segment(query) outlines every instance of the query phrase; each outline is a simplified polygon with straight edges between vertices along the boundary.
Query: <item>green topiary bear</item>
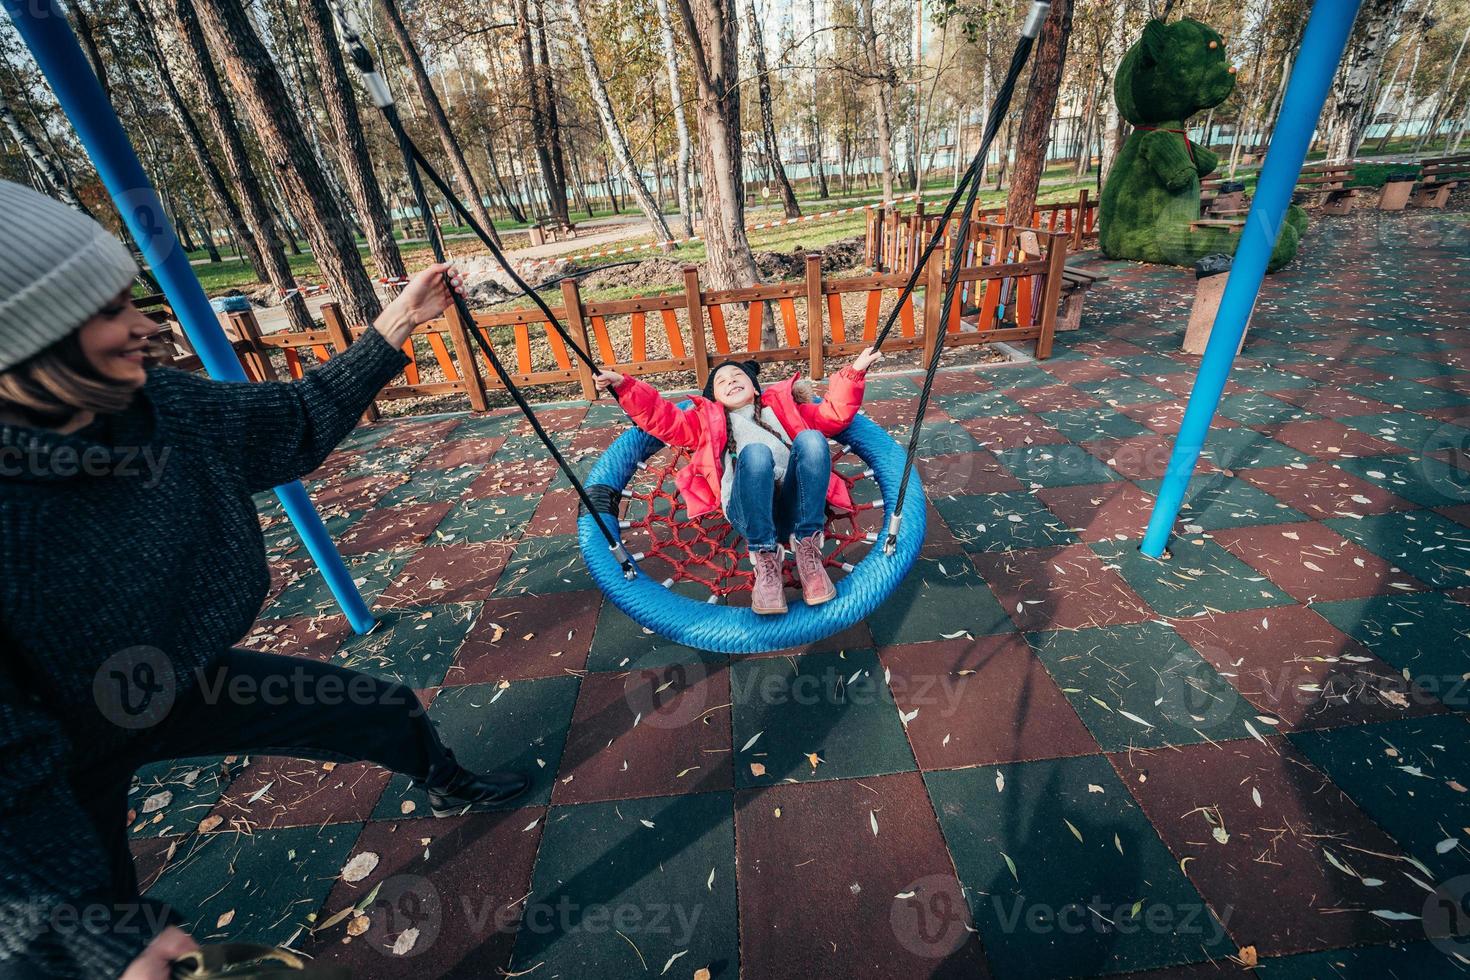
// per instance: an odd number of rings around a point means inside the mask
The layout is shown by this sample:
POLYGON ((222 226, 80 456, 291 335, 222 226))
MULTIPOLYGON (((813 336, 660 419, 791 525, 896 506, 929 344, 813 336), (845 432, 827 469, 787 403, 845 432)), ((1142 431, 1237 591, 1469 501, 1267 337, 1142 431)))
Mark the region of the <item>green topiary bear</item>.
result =
MULTIPOLYGON (((1219 252, 1233 254, 1241 235, 1224 227, 1190 228, 1200 217, 1200 179, 1214 171, 1219 161, 1213 152, 1186 139, 1186 120, 1196 112, 1217 106, 1230 96, 1236 82, 1221 38, 1212 28, 1188 18, 1169 24, 1154 19, 1147 24, 1140 39, 1124 55, 1115 75, 1114 96, 1121 116, 1135 126, 1109 172, 1099 205, 1099 236, 1101 251, 1109 257, 1188 266, 1204 255, 1219 252)), ((1273 271, 1291 261, 1306 225, 1305 211, 1293 205, 1287 215, 1267 269, 1273 271)))

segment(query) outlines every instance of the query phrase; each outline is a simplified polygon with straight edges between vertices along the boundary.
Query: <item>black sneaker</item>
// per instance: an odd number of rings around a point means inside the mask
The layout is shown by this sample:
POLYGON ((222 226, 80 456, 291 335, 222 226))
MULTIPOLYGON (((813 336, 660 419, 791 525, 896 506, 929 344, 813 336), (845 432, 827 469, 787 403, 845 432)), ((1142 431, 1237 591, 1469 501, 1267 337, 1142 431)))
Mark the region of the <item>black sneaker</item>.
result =
POLYGON ((436 818, 455 816, 477 808, 503 803, 523 793, 530 786, 530 779, 523 774, 511 772, 478 774, 459 766, 442 787, 428 790, 431 811, 436 818))

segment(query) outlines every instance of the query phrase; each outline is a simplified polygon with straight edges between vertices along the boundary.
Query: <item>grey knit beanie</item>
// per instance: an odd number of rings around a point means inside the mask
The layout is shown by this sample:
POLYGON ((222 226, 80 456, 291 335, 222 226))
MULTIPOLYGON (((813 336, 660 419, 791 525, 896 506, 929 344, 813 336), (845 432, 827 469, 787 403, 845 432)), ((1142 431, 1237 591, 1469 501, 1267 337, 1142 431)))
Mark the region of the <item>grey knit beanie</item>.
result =
POLYGON ((107 305, 132 282, 138 271, 134 258, 120 241, 88 216, 27 187, 0 180, 0 371, 8 370, 70 334, 107 305))

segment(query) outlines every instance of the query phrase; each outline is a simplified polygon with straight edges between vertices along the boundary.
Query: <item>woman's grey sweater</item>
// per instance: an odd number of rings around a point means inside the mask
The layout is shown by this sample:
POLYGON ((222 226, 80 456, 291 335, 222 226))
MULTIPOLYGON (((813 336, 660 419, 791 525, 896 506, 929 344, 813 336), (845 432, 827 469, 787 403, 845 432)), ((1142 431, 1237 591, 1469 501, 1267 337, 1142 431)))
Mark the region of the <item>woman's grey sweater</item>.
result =
POLYGON ((317 468, 407 359, 372 329, 342 354, 295 383, 222 383, 174 370, 154 370, 131 407, 72 434, 0 424, 0 841, 0 975, 26 963, 46 977, 116 977, 150 940, 152 932, 104 920, 95 928, 56 928, 56 916, 108 898, 110 861, 68 786, 67 773, 120 753, 133 732, 111 719, 103 689, 107 659, 128 648, 149 647, 162 651, 180 693, 192 690, 199 670, 247 633, 268 591, 269 571, 253 494, 293 480, 317 468))

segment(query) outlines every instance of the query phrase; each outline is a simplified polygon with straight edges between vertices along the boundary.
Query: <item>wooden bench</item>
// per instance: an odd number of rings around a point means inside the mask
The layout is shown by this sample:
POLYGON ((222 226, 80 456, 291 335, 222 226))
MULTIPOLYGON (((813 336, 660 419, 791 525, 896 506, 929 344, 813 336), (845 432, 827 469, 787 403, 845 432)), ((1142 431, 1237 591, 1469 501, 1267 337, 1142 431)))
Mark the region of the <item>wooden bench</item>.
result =
POLYGON ((1088 290, 1098 281, 1106 281, 1109 277, 1101 271, 1085 269, 1074 265, 1065 265, 1063 271, 1063 281, 1059 307, 1056 319, 1056 331, 1067 331, 1079 329, 1085 296, 1088 290))
POLYGON ((1412 206, 1430 208, 1443 208, 1447 203, 1450 193, 1463 183, 1470 183, 1470 153, 1422 160, 1419 183, 1415 187, 1411 201, 1412 206))
POLYGON ((1246 209, 1245 204, 1246 200, 1243 182, 1222 178, 1207 178, 1201 182, 1201 212, 1203 216, 1214 217, 1245 213, 1246 209))
POLYGON ((575 238, 576 234, 575 226, 570 224, 564 225, 553 216, 545 215, 540 215, 535 218, 535 222, 528 230, 530 244, 533 246, 575 238))
POLYGON ((1192 221, 1189 226, 1191 230, 1207 228, 1225 228, 1231 232, 1238 233, 1242 230, 1245 223, 1243 219, 1221 218, 1209 218, 1192 221))
POLYGON ((1346 214, 1351 212, 1361 192, 1360 188, 1348 186, 1356 172, 1351 164, 1316 164, 1305 168, 1300 172, 1293 201, 1307 207, 1317 207, 1325 214, 1346 214))

